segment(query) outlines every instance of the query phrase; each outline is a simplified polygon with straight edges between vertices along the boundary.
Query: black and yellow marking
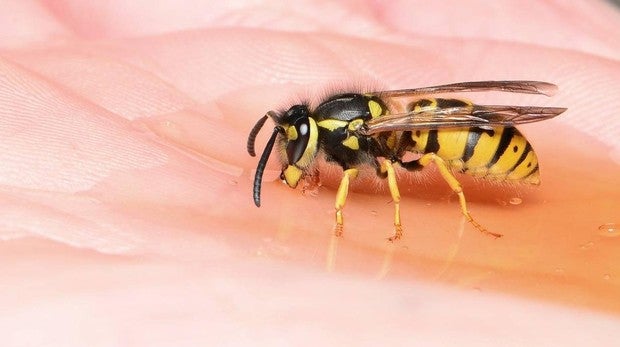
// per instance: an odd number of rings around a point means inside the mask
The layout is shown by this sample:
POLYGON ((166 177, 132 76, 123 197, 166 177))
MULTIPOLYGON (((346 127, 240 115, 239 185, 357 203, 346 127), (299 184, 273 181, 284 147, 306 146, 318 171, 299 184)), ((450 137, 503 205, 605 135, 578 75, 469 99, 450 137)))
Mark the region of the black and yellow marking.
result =
POLYGON ((507 177, 508 180, 517 181, 523 181, 527 183, 538 185, 540 182, 538 168, 538 160, 536 155, 529 144, 526 145, 526 148, 520 157, 516 162, 515 166, 511 168, 510 172, 507 177))
POLYGON ((433 98, 431 99, 421 99, 409 105, 408 110, 411 111, 418 113, 423 112, 429 111, 437 108, 438 103, 438 99, 433 98))
POLYGON ((494 136, 495 131, 491 129, 490 130, 477 127, 473 127, 468 129, 467 134, 467 142, 465 145, 465 149, 461 159, 464 162, 468 162, 473 155, 475 149, 483 133, 485 133, 490 137, 494 136))
POLYGON ((472 176, 493 180, 540 184, 540 176, 538 159, 530 143, 514 126, 555 117, 566 110, 562 108, 550 107, 477 105, 466 99, 434 97, 446 93, 484 91, 496 91, 551 95, 556 87, 546 82, 528 81, 484 81, 460 83, 413 89, 408 89, 361 94, 348 93, 331 96, 314 108, 305 104, 295 105, 283 112, 270 111, 258 121, 248 136, 247 149, 250 155, 255 156, 254 145, 257 135, 267 118, 271 118, 276 125, 259 161, 254 182, 254 203, 260 207, 261 178, 271 151, 277 140, 282 164, 281 178, 293 189, 309 172, 314 176, 314 162, 319 154, 329 162, 339 165, 344 172, 336 194, 335 209, 335 235, 341 235, 343 231, 343 211, 351 181, 356 178, 362 166, 373 166, 379 178, 386 179, 394 205, 394 233, 390 240, 399 239, 402 235, 400 208, 401 198, 397 183, 396 172, 399 166, 410 171, 420 170, 434 163, 445 181, 459 198, 461 212, 472 225, 484 233, 497 237, 501 235, 488 231, 470 215, 462 186, 452 172, 458 171, 472 176), (418 159, 404 162, 405 154, 412 152, 420 155, 418 159))
POLYGON ((371 117, 374 118, 378 117, 384 114, 385 110, 385 109, 380 103, 375 100, 369 100, 368 102, 368 106, 370 113, 371 117))
POLYGON ((348 122, 346 121, 330 119, 324 119, 326 120, 318 121, 317 125, 322 128, 331 131, 333 131, 339 128, 345 128, 348 126, 348 122))
POLYGON ((537 159, 525 137, 514 127, 496 127, 492 129, 476 128, 435 129, 411 132, 411 145, 407 150, 419 153, 434 153, 445 161, 451 169, 464 172, 476 177, 482 177, 498 181, 518 181, 532 171, 520 164, 527 158, 529 162, 536 164, 537 159), (513 174, 515 170, 519 172, 513 174))
POLYGON ((352 150, 359 150, 360 148, 358 137, 354 135, 351 135, 346 138, 346 139, 342 141, 342 145, 352 150))

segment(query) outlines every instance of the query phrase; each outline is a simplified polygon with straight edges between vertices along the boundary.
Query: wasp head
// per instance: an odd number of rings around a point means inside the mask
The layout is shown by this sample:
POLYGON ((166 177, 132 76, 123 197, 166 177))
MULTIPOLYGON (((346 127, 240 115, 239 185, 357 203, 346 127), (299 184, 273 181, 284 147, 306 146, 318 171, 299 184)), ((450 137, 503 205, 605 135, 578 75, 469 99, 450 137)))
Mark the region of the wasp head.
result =
POLYGON ((258 121, 248 136, 247 150, 251 156, 255 156, 254 145, 256 137, 268 117, 272 119, 276 125, 270 138, 262 154, 258 164, 254 181, 254 203, 260 207, 260 192, 263 173, 276 139, 279 141, 280 156, 283 167, 281 177, 291 188, 295 188, 315 159, 318 148, 318 129, 307 105, 295 105, 288 110, 279 114, 273 111, 269 112, 258 121))

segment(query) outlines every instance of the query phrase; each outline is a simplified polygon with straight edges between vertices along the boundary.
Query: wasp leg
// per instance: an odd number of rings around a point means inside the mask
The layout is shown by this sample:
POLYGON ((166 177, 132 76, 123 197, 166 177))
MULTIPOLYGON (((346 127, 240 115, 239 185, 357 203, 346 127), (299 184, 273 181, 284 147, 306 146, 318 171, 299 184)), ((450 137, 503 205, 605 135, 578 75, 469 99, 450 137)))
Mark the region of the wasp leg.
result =
POLYGON ((354 168, 344 170, 342 178, 337 192, 335 205, 336 213, 336 223, 334 232, 336 236, 342 236, 343 230, 343 219, 342 210, 345 204, 348 193, 349 184, 351 180, 357 177, 358 173, 358 169, 354 168))
POLYGON ((392 198, 395 207, 394 222, 395 234, 391 237, 387 239, 390 241, 396 241, 402 237, 402 228, 400 214, 400 199, 401 199, 398 187, 397 185, 395 171, 392 162, 388 160, 384 160, 381 165, 381 171, 387 174, 388 184, 392 198))
POLYGON ((448 167, 447 163, 441 158, 434 153, 427 153, 418 159, 410 162, 400 163, 403 167, 409 170, 418 170, 428 165, 432 162, 436 164, 441 174, 444 179, 452 189, 458 195, 462 213, 468 221, 477 229, 483 233, 497 238, 502 236, 501 234, 495 233, 489 231, 476 221, 472 217, 467 208, 466 200, 460 183, 454 176, 448 167))

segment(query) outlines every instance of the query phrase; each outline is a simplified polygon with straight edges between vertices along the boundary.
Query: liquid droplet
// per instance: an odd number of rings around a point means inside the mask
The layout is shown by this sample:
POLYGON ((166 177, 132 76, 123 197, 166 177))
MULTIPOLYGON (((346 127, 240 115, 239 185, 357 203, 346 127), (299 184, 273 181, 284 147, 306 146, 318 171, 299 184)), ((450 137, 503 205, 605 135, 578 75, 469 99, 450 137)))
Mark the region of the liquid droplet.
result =
POLYGON ((608 223, 601 225, 598 227, 599 235, 607 237, 615 237, 620 236, 620 226, 616 223, 608 223))
POLYGON ((592 248, 594 244, 592 241, 586 243, 581 245, 580 248, 580 249, 585 250, 592 248))
POLYGON ((375 210, 371 210, 370 213, 372 216, 377 216, 378 214, 379 213, 375 210))
POLYGON ((517 197, 514 197, 510 199, 509 202, 512 205, 518 205, 522 203, 523 201, 522 199, 517 197))
POLYGON ((603 277, 604 280, 609 280, 611 279, 611 275, 609 274, 604 274, 603 277))
POLYGON ((314 197, 318 196, 319 192, 319 191, 318 187, 308 188, 304 187, 303 189, 302 187, 302 195, 310 197, 314 197))
POLYGON ((304 179, 302 189, 302 194, 305 196, 314 197, 318 196, 319 193, 319 189, 322 185, 318 176, 319 175, 312 175, 314 176, 307 177, 304 179))

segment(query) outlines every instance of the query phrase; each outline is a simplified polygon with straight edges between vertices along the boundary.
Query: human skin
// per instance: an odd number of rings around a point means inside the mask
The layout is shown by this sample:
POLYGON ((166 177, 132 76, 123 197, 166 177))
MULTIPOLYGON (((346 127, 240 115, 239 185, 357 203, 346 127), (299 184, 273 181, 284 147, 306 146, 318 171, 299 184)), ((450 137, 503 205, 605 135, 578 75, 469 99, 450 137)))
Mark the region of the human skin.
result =
MULTIPOLYGON (((595 1, 572 2, 506 1, 502 6, 456 1, 432 5, 423 1, 261 3, 226 5, 205 2, 145 1, 5 1, 0 11, 0 30, 0 257, 2 346, 54 345, 73 346, 320 345, 497 345, 499 341, 520 345, 611 345, 619 340, 620 232, 612 227, 620 228, 620 147, 619 136, 620 82, 620 16, 611 6, 595 1), (420 175, 400 175, 404 239, 391 244, 393 206, 388 192, 367 175, 354 183, 345 208, 345 236, 333 237, 333 206, 340 170, 321 164, 321 186, 315 194, 304 194, 279 182, 277 155, 272 156, 262 186, 262 208, 255 208, 251 198, 253 172, 258 161, 245 152, 246 135, 260 116, 305 97, 316 102, 328 88, 410 88, 465 80, 533 79, 556 83, 560 91, 553 97, 492 93, 466 95, 478 102, 568 107, 568 111, 556 119, 521 127, 539 156, 542 175, 541 188, 494 185, 460 176, 473 216, 492 231, 504 234, 499 240, 480 234, 460 216, 457 199, 432 168, 420 175)), ((272 128, 268 122, 256 142, 260 153, 272 128)))

